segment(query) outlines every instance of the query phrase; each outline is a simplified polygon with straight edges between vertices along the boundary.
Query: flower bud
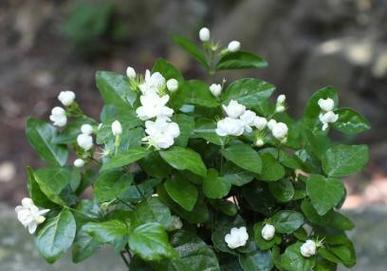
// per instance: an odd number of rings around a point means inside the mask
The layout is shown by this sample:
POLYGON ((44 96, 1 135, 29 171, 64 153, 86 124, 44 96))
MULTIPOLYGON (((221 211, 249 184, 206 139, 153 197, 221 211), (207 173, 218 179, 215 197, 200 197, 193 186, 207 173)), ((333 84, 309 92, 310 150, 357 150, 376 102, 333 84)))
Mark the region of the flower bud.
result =
POLYGON ((74 92, 70 91, 61 91, 58 96, 58 100, 65 106, 69 106, 70 105, 74 102, 75 98, 76 97, 74 92))
POLYGON ((286 98, 287 97, 283 94, 282 94, 278 96, 277 99, 277 103, 279 104, 283 104, 285 102, 286 98))
POLYGON ((246 108, 244 105, 240 104, 236 101, 235 100, 231 100, 227 106, 223 105, 223 108, 226 113, 228 117, 233 118, 237 118, 243 114, 245 112, 246 108))
POLYGON ((257 138, 255 142, 255 144, 257 147, 261 147, 265 144, 263 139, 261 138, 257 138))
POLYGON ((77 158, 79 159, 76 159, 73 163, 74 166, 78 168, 81 168, 85 165, 85 161, 83 159, 77 158))
POLYGON ((85 134, 91 135, 93 132, 93 127, 89 124, 83 124, 81 127, 81 131, 84 135, 85 134))
POLYGON ((236 52, 240 50, 241 45, 239 41, 233 40, 235 41, 231 41, 228 45, 228 47, 227 47, 230 52, 236 52))
POLYGON ((116 136, 120 135, 121 133, 122 135, 122 128, 121 123, 117 120, 115 120, 112 124, 111 126, 113 135, 116 136))
POLYGON ((279 122, 275 124, 272 129, 272 133, 275 138, 282 141, 282 140, 286 139, 288 132, 288 128, 286 124, 281 122, 279 122))
POLYGON ((257 129, 261 131, 262 130, 266 127, 268 122, 267 122, 266 118, 258 116, 254 119, 254 125, 257 129))
POLYGON ((302 255, 303 256, 308 258, 315 255, 316 254, 317 246, 315 242, 316 241, 311 240, 307 240, 300 248, 300 252, 302 255))
POLYGON ((273 128, 277 123, 278 122, 274 119, 270 119, 267 124, 268 129, 270 130, 274 129, 273 128))
POLYGON ((264 240, 269 241, 273 239, 275 235, 275 227, 273 225, 269 224, 264 224, 266 225, 262 228, 261 235, 264 240))
POLYGON ((330 98, 324 99, 320 98, 318 101, 318 104, 321 110, 326 112, 331 111, 334 109, 334 100, 330 98))
POLYGON ((128 66, 126 70, 126 74, 127 76, 130 80, 134 80, 136 77, 136 72, 134 68, 130 66, 128 66))
POLYGON ((220 84, 216 84, 214 83, 210 85, 209 89, 213 96, 217 97, 221 94, 222 90, 222 85, 220 84))
POLYGON ((37 224, 41 224, 42 223, 47 219, 43 216, 38 216, 38 218, 37 216, 35 220, 37 224))
POLYGON ((67 119, 65 111, 62 107, 54 107, 51 112, 50 119, 53 123, 53 125, 60 127, 64 127, 67 123, 67 119))
POLYGON ((175 79, 169 79, 166 84, 167 88, 170 92, 174 92, 178 90, 179 84, 177 80, 175 79))
POLYGON ((208 42, 210 39, 210 30, 208 28, 204 27, 200 29, 199 33, 199 37, 202 42, 208 42))
POLYGON ((78 134, 77 141, 78 145, 84 150, 86 151, 90 150, 93 146, 93 140, 92 136, 91 136, 87 134, 80 134, 79 136, 78 134))

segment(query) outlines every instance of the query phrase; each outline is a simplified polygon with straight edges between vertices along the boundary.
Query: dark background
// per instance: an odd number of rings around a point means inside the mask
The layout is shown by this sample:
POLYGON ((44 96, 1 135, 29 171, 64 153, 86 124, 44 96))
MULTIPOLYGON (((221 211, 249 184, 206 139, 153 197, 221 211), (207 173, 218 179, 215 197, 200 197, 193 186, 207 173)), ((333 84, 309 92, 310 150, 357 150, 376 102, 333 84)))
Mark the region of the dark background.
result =
POLYGON ((372 130, 357 139, 341 138, 347 142, 363 142, 371 145, 371 160, 365 172, 346 181, 350 196, 344 206, 348 208, 387 202, 387 163, 387 0, 238 0, 216 1, 194 0, 132 0, 96 1, 64 0, 60 1, 28 0, 0 0, 0 200, 13 205, 25 195, 25 178, 24 169, 26 165, 40 166, 39 160, 27 143, 24 133, 25 118, 30 115, 47 120, 51 108, 58 104, 56 97, 60 90, 69 89, 74 90, 81 105, 88 114, 97 117, 101 108, 101 99, 95 87, 94 74, 96 70, 105 69, 123 72, 129 64, 141 72, 150 67, 158 57, 166 58, 184 71, 187 78, 199 77, 205 78, 203 71, 172 43, 170 37, 174 33, 180 33, 197 40, 197 33, 201 26, 208 26, 212 31, 212 36, 225 44, 234 39, 240 40, 244 49, 256 52, 266 58, 270 65, 267 69, 245 73, 235 72, 220 75, 230 80, 246 75, 262 78, 277 85, 279 93, 287 94, 291 112, 296 115, 300 114, 308 97, 320 87, 331 85, 339 89, 340 105, 354 107, 371 121, 372 130))

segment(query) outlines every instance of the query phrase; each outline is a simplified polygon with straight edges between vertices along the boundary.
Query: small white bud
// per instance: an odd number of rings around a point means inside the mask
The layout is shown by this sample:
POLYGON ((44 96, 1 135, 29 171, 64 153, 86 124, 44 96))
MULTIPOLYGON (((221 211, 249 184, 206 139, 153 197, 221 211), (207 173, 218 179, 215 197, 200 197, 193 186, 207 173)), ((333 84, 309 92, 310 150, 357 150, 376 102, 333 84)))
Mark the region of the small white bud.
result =
POLYGON ((178 90, 179 84, 177 80, 175 79, 169 79, 166 84, 167 88, 170 92, 174 92, 178 90))
POLYGON ((221 94, 222 90, 222 85, 220 84, 216 84, 214 83, 210 85, 209 89, 213 96, 217 97, 221 94))
POLYGON ((58 96, 58 100, 65 106, 69 106, 70 105, 74 102, 75 98, 76 97, 74 92, 72 91, 61 91, 58 96))
POLYGON ((136 72, 134 68, 130 66, 128 66, 126 70, 126 74, 127 76, 130 80, 134 80, 136 77, 136 72))
POLYGON ((277 123, 278 122, 274 119, 270 119, 267 124, 268 129, 270 130, 274 129, 273 128, 277 123))
POLYGON ((254 120, 254 125, 257 129, 261 131, 262 130, 266 127, 268 122, 267 123, 267 119, 263 117, 257 116, 254 120))
POLYGON ((85 134, 91 135, 93 132, 93 127, 89 124, 83 124, 81 127, 81 131, 84 135, 85 134))
POLYGON ((326 111, 324 112, 332 111, 334 108, 334 100, 330 98, 324 99, 323 100, 322 98, 318 100, 318 104, 321 110, 326 111))
POLYGON ((208 42, 210 39, 210 30, 208 28, 204 27, 200 29, 199 33, 199 37, 202 42, 208 42))
POLYGON ((269 224, 264 224, 266 225, 262 228, 261 235, 263 239, 269 241, 273 239, 275 235, 275 227, 273 225, 269 224))
POLYGON ((236 52, 240 50, 241 45, 239 41, 233 40, 235 41, 231 41, 228 45, 228 47, 227 47, 230 52, 236 52))
POLYGON ((286 109, 284 105, 278 105, 277 103, 275 111, 278 113, 284 112, 286 109))
POLYGON ((265 144, 263 139, 261 138, 257 138, 255 142, 255 144, 257 147, 261 147, 265 144))
POLYGON ((311 240, 307 240, 300 248, 300 252, 302 255, 303 256, 308 258, 315 255, 316 254, 317 246, 315 241, 311 240))
POLYGON ((287 97, 283 94, 282 94, 278 96, 277 99, 277 103, 282 104, 285 102, 286 98, 287 97))
POLYGON ((286 98, 287 97, 283 94, 282 94, 277 97, 276 107, 275 111, 278 113, 284 112, 286 109, 285 105, 284 105, 286 98))
POLYGON ((288 128, 286 124, 281 122, 279 122, 275 124, 272 129, 272 133, 275 138, 282 141, 282 140, 286 139, 288 132, 288 128))
POLYGON ((90 150, 93 146, 93 139, 91 135, 85 134, 81 133, 83 134, 79 134, 77 138, 77 142, 80 147, 86 151, 90 150))
POLYGON ((81 168, 85 165, 85 161, 83 159, 77 158, 79 159, 76 159, 73 163, 74 166, 78 168, 81 168))
POLYGON ((53 123, 53 125, 60 127, 64 127, 67 123, 67 119, 65 110, 61 107, 54 107, 51 112, 51 114, 49 118, 53 123))
POLYGON ((121 123, 117 120, 115 120, 112 124, 111 126, 113 135, 116 136, 120 135, 121 133, 122 135, 122 128, 121 123))

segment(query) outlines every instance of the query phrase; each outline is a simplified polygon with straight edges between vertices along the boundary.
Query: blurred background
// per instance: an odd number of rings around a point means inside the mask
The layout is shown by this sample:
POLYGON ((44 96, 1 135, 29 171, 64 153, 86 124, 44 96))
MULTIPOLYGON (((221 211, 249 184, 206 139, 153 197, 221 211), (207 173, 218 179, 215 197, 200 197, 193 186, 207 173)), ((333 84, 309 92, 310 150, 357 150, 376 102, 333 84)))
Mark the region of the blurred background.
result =
POLYGON ((307 99, 315 90, 330 84, 339 90, 340 105, 354 107, 371 121, 372 130, 355 139, 341 138, 347 142, 364 142, 371 146, 371 161, 363 173, 346 180, 348 198, 344 206, 345 210, 354 220, 358 227, 353 233, 358 251, 359 264, 354 270, 386 271, 387 239, 387 69, 387 0, 225 0, 221 1, 191 0, 123 0, 97 1, 75 0, 0 0, 0 245, 0 270, 22 270, 28 267, 30 271, 61 270, 121 270, 119 259, 99 263, 97 257, 78 267, 65 260, 53 266, 47 265, 34 255, 31 239, 15 221, 12 207, 26 194, 25 165, 40 166, 39 160, 27 143, 24 130, 26 116, 32 115, 37 118, 47 119, 51 108, 58 104, 56 97, 60 90, 69 89, 77 92, 77 97, 85 112, 96 118, 101 110, 101 99, 95 87, 94 74, 96 70, 106 69, 124 73, 128 65, 134 66, 139 72, 149 68, 158 57, 164 57, 183 70, 187 78, 200 77, 205 79, 205 73, 171 42, 170 36, 175 33, 183 34, 197 40, 197 33, 201 26, 209 26, 213 37, 225 44, 234 39, 241 41, 243 49, 253 51, 263 56, 270 63, 266 70, 227 73, 228 80, 242 76, 252 76, 261 78, 277 85, 279 93, 287 94, 290 109, 295 116, 300 114, 307 99))

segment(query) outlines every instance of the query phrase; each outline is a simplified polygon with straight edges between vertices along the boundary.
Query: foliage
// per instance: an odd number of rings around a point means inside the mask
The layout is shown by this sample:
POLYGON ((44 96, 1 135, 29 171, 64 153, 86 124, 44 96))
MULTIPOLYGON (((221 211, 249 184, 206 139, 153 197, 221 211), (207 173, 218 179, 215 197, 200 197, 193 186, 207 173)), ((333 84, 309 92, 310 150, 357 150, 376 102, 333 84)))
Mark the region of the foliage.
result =
MULTIPOLYGON (((49 123, 31 118, 27 122, 27 138, 32 146, 47 163, 46 167, 35 170, 28 168, 30 198, 40 207, 50 209, 49 218, 40 226, 36 236, 37 249, 50 262, 54 262, 71 247, 75 263, 90 257, 100 246, 110 245, 127 261, 131 271, 150 270, 164 271, 269 270, 291 271, 310 270, 336 270, 338 263, 350 267, 355 264, 355 255, 352 244, 344 232, 353 228, 352 222, 338 211, 345 197, 342 177, 361 171, 369 159, 367 146, 338 144, 329 140, 330 129, 352 135, 369 130, 368 122, 358 113, 349 108, 337 108, 338 98, 336 90, 332 88, 319 89, 310 99, 302 117, 296 120, 277 107, 285 102, 278 98, 277 106, 270 101, 275 88, 272 84, 253 78, 240 79, 224 86, 221 95, 212 95, 207 82, 187 79, 171 64, 160 58, 151 71, 161 73, 167 80, 173 78, 179 82, 178 90, 171 92, 164 86, 161 92, 170 96, 169 105, 176 114, 170 118, 178 124, 180 131, 172 146, 158 148, 149 140, 149 146, 144 146, 145 128, 144 122, 137 118, 136 110, 140 105, 142 77, 131 78, 120 74, 101 71, 96 74, 97 86, 105 102, 100 121, 87 117, 75 102, 68 106, 66 112, 69 122, 65 128, 55 128, 49 123), (217 121, 223 117, 222 105, 227 105, 232 101, 236 101, 266 119, 285 123, 288 128, 287 136, 276 137, 272 128, 253 129, 237 136, 221 136, 217 131, 217 121), (226 244, 225 237, 233 227, 247 227, 248 241, 244 246, 233 249, 226 244), (338 119, 326 129, 322 129, 320 99, 332 99, 338 119), (90 150, 81 149, 76 140, 83 122, 93 125, 93 137, 96 143, 90 150), (315 240, 318 245, 316 254, 306 258, 300 251, 304 241, 315 240), (68 155, 76 155, 87 163, 82 169, 68 164, 68 155), (264 239, 261 233, 265 224, 272 224, 276 230, 271 240, 264 239), (122 133, 114 136, 110 125, 117 119, 122 125, 122 133), (94 193, 84 194, 86 189, 94 193)), ((173 40, 212 74, 219 70, 262 68, 268 64, 260 57, 244 51, 230 52, 213 42, 204 42, 202 48, 184 37, 176 36, 173 40)))

